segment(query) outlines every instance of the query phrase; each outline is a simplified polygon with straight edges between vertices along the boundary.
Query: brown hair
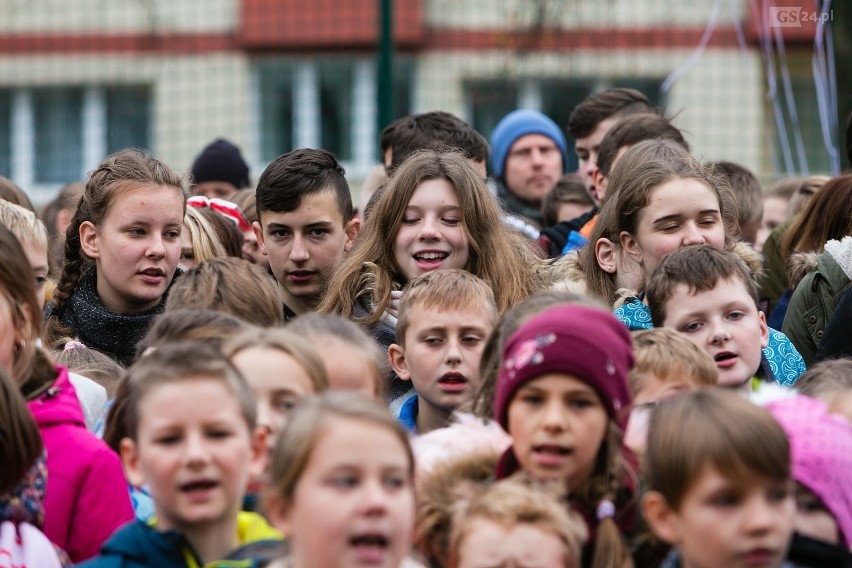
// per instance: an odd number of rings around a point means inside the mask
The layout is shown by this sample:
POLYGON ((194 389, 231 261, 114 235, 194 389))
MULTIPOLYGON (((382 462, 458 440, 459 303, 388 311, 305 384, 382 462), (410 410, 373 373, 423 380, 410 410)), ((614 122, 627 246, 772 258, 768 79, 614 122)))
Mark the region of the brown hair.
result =
POLYGON ((214 380, 224 385, 238 403, 243 418, 251 432, 256 426, 256 403, 253 393, 243 377, 221 353, 210 346, 199 342, 184 341, 161 346, 137 360, 128 370, 127 375, 118 387, 113 404, 108 414, 103 440, 116 452, 120 452, 121 440, 126 437, 136 440, 141 417, 139 411, 142 400, 153 390, 161 386, 185 381, 214 380))
POLYGON ((217 257, 198 264, 190 269, 177 281, 173 284, 165 305, 166 312, 178 309, 211 309, 226 312, 254 324, 262 326, 279 326, 283 324, 283 310, 277 287, 272 277, 263 268, 241 258, 229 257, 217 257))
POLYGON ((70 371, 84 376, 94 381, 105 388, 109 399, 114 398, 118 385, 126 374, 126 369, 106 354, 98 350, 87 347, 69 337, 64 339, 65 347, 61 350, 55 350, 53 353, 56 363, 65 367, 70 371))
POLYGON ((742 259, 737 254, 727 251, 720 251, 707 244, 684 247, 665 256, 650 277, 647 287, 647 301, 654 326, 661 328, 666 317, 666 304, 673 294, 676 287, 683 284, 687 286, 690 294, 713 290, 721 280, 740 281, 758 307, 758 286, 742 259))
POLYGON ((852 358, 843 358, 821 361, 814 364, 795 382, 795 387, 801 394, 822 400, 829 406, 830 411, 834 412, 839 399, 852 392, 852 358))
POLYGON ((676 179, 693 179, 707 186, 717 195, 721 217, 725 230, 726 238, 737 234, 737 211, 733 194, 727 181, 699 162, 679 145, 669 140, 648 140, 637 144, 627 151, 616 164, 609 182, 606 201, 613 201, 617 213, 615 226, 610 228, 609 234, 618 239, 623 231, 635 236, 640 213, 648 206, 652 194, 659 186, 676 179))
POLYGON ((18 484, 42 453, 43 445, 36 423, 17 385, 1 366, 0 368, 0 455, 3 465, 0 469, 0 496, 8 494, 18 484))
POLYGON ((230 201, 237 206, 245 219, 250 224, 259 221, 256 204, 256 194, 254 190, 250 189, 241 189, 230 197, 230 201))
POLYGON ((6 201, 23 207, 34 213, 35 211, 33 204, 25 192, 16 184, 9 179, 3 176, 0 176, 0 200, 6 201))
POLYGON ((781 241, 780 250, 783 258, 788 260, 793 252, 822 252, 827 241, 833 239, 841 239, 852 234, 852 209, 849 205, 852 200, 852 173, 829 179, 808 203, 802 212, 797 215, 781 241))
POLYGON ((582 546, 587 536, 587 530, 582 520, 569 513, 564 506, 560 505, 558 499, 541 488, 535 489, 513 480, 507 480, 496 483, 466 503, 466 507, 458 511, 452 523, 452 533, 449 545, 449 557, 448 568, 456 568, 461 561, 461 551, 465 541, 473 531, 473 523, 477 520, 485 520, 507 528, 523 524, 532 525, 558 538, 563 548, 563 567, 568 568, 576 568, 580 566, 582 546))
POLYGON ((22 277, 28 274, 32 275, 32 269, 20 244, 11 231, 0 225, 0 294, 9 302, 12 312, 13 323, 22 336, 21 341, 15 346, 10 374, 19 385, 25 397, 32 399, 56 379, 56 371, 53 363, 47 352, 37 345, 42 323, 41 309, 36 296, 32 278, 22 277))
POLYGON ((100 228, 112 205, 118 200, 133 191, 142 188, 172 187, 185 199, 187 193, 183 180, 167 165, 141 150, 125 149, 106 157, 90 175, 71 223, 66 232, 62 273, 54 291, 52 315, 47 320, 44 336, 45 342, 48 346, 59 347, 59 341, 66 336, 73 335, 73 331, 62 324, 61 320, 64 310, 84 272, 94 269, 94 264, 81 252, 80 227, 86 221, 100 228))
POLYGON ((206 220, 222 247, 225 256, 231 257, 242 258, 242 249, 244 242, 244 237, 242 233, 235 223, 223 214, 209 207, 196 207, 199 216, 206 220))
POLYGON ((601 122, 609 118, 639 113, 656 112, 647 97, 637 89, 621 88, 612 88, 590 95, 574 108, 569 118, 568 129, 571 137, 575 139, 585 137, 591 134, 601 122))
POLYGON ((589 193, 586 189, 580 176, 571 172, 562 176, 555 186, 542 198, 541 211, 544 226, 549 227, 557 224, 559 211, 560 206, 565 203, 574 203, 583 205, 594 206, 594 201, 589 193))
POLYGON ((390 377, 392 371, 386 354, 370 336, 360 327, 354 323, 337 315, 319 314, 315 312, 310 312, 297 317, 285 325, 287 329, 305 338, 315 345, 323 345, 328 341, 339 341, 354 347, 375 370, 375 376, 374 395, 378 398, 384 397, 383 386, 390 377))
POLYGON ((709 167, 714 168, 717 173, 727 178, 733 192, 737 207, 738 215, 738 223, 740 227, 749 224, 759 222, 763 213, 763 193, 758 179, 750 170, 739 164, 727 161, 708 162, 709 167))
POLYGON ((686 379, 692 386, 715 386, 718 381, 718 369, 712 357, 682 334, 670 328, 658 327, 650 329, 632 332, 635 363, 629 374, 631 389, 634 396, 645 387, 644 379, 647 374, 652 374, 661 379, 686 379))
POLYGON ((425 273, 412 280, 405 289, 399 308, 399 317, 396 329, 396 340, 399 345, 405 346, 405 336, 410 324, 411 311, 417 305, 428 312, 470 309, 476 309, 486 313, 493 327, 497 323, 498 317, 497 308, 492 290, 485 282, 468 272, 460 269, 444 269, 425 273))
POLYGON ((327 292, 317 311, 324 313, 338 313, 363 325, 374 325, 388 308, 394 286, 404 284, 406 279, 396 264, 394 251, 395 239, 411 197, 422 182, 433 179, 445 179, 454 187, 462 214, 461 224, 469 245, 469 259, 465 269, 491 285, 500 313, 545 285, 537 280, 542 277, 531 269, 536 257, 528 240, 504 225, 497 203, 478 174, 466 159, 459 153, 422 150, 415 153, 401 165, 380 195, 370 216, 382 222, 366 222, 353 248, 341 264, 329 283, 327 292), (354 317, 358 298, 366 295, 373 297, 374 309, 364 317, 354 317))
POLYGON ((409 475, 413 480, 414 460, 407 432, 388 412, 385 406, 361 394, 343 391, 328 391, 320 395, 315 395, 304 398, 291 414, 286 427, 277 440, 268 469, 265 500, 267 504, 292 500, 301 477, 307 466, 314 448, 328 430, 344 421, 359 421, 385 428, 400 440, 409 463, 409 475))
POLYGON ((784 481, 791 479, 790 446, 787 436, 767 410, 723 389, 702 389, 682 395, 656 407, 651 416, 645 458, 645 473, 649 488, 662 494, 670 508, 678 510, 686 493, 696 482, 706 466, 710 465, 726 478, 742 480, 756 475, 773 480, 784 481))
POLYGON ((605 135, 600 144, 596 165, 604 177, 609 177, 619 151, 623 148, 627 148, 645 140, 661 139, 670 140, 689 152, 690 147, 679 130, 666 118, 658 114, 648 113, 639 113, 624 117, 605 135))
POLYGON ((433 111, 424 113, 406 116, 392 122, 381 131, 380 140, 382 155, 386 150, 391 149, 391 163, 387 170, 389 176, 412 154, 418 150, 428 148, 439 150, 452 149, 463 153, 466 158, 479 162, 486 162, 490 154, 490 147, 485 138, 465 121, 448 112, 440 111, 433 111))
POLYGON ((324 392, 328 387, 328 381, 326 372, 320 356, 308 340, 287 329, 281 328, 262 329, 258 328, 249 328, 228 340, 222 347, 222 351, 227 358, 232 361, 235 355, 244 350, 251 349, 262 349, 279 351, 293 358, 304 370, 311 381, 315 393, 324 392))

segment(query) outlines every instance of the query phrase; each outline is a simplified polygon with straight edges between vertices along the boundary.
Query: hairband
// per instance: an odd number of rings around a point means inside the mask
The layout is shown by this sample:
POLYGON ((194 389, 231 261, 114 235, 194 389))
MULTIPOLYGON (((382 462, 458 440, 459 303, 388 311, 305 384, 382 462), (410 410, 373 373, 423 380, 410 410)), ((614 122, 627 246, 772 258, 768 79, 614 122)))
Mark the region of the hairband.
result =
POLYGON ((599 522, 606 518, 613 517, 615 516, 616 510, 615 506, 612 501, 605 499, 598 504, 596 514, 597 519, 599 522))
POLYGON ((82 342, 75 340, 67 342, 64 346, 63 351, 70 351, 76 349, 85 349, 87 348, 82 342))
POLYGON ((252 229, 251 225, 245 218, 236 204, 232 202, 219 198, 208 198, 204 196, 192 196, 187 201, 187 205, 197 208, 203 208, 208 207, 218 212, 236 224, 240 230, 244 232, 252 229))

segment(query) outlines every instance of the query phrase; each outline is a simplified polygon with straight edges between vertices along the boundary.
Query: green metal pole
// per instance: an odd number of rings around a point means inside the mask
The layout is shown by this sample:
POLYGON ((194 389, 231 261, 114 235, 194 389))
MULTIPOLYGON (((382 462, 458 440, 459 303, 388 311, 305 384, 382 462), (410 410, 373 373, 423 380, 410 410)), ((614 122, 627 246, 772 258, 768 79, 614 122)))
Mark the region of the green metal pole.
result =
POLYGON ((393 88, 393 0, 377 0, 379 12, 379 41, 377 73, 377 101, 378 109, 377 116, 379 132, 394 119, 393 88))

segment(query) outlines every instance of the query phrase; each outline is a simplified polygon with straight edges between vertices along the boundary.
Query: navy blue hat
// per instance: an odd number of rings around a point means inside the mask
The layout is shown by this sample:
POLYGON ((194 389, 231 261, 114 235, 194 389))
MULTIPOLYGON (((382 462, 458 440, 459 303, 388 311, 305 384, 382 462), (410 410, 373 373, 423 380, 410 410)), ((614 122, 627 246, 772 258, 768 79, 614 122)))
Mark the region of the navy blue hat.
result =
POLYGON ((225 139, 217 139, 204 148, 193 164, 192 173, 195 183, 211 181, 217 181, 230 183, 238 189, 250 186, 249 173, 249 167, 242 157, 239 148, 225 139))
POLYGON ((540 134, 551 138, 560 150, 562 157, 563 173, 567 173, 568 160, 566 139, 558 125, 551 119, 539 111, 527 109, 519 109, 508 114, 498 123, 491 136, 492 155, 491 156, 493 172, 496 177, 503 178, 505 161, 511 147, 520 137, 531 134, 540 134))

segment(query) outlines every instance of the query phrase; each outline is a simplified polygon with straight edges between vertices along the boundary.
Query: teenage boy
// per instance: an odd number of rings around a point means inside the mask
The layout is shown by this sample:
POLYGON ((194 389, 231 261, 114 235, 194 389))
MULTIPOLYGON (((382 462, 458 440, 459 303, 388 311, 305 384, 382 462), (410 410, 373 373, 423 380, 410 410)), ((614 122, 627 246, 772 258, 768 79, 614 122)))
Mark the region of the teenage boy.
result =
POLYGON ((804 364, 795 348, 784 334, 768 328, 764 314, 758 308, 758 287, 742 260, 734 253, 715 249, 709 245, 694 245, 679 249, 663 258, 650 277, 647 288, 647 298, 651 319, 655 327, 670 327, 682 333, 712 356, 719 372, 718 385, 747 393, 758 388, 761 380, 774 381, 784 386, 791 386, 804 370, 804 364))
POLYGON ((578 172, 592 196, 599 202, 593 176, 596 167, 599 148, 604 137, 622 117, 632 114, 657 112, 645 95, 635 89, 613 88, 590 95, 573 110, 569 118, 568 133, 574 139, 576 152, 578 159, 578 172))
POLYGON ((268 256, 271 270, 277 280, 286 321, 313 310, 324 292, 327 283, 347 252, 351 249, 360 228, 360 219, 355 219, 350 191, 343 168, 329 151, 318 149, 299 149, 277 157, 261 174, 256 191, 258 219, 253 225, 262 252, 268 256))
POLYGON ((396 335, 398 343, 390 345, 388 354, 391 365, 401 380, 411 380, 415 393, 403 404, 398 420, 411 431, 420 434, 447 426, 452 413, 462 404, 471 401, 480 384, 480 361, 485 342, 497 323, 498 313, 492 290, 485 282, 466 271, 458 269, 445 269, 429 272, 416 278, 407 287, 400 306, 396 335))

